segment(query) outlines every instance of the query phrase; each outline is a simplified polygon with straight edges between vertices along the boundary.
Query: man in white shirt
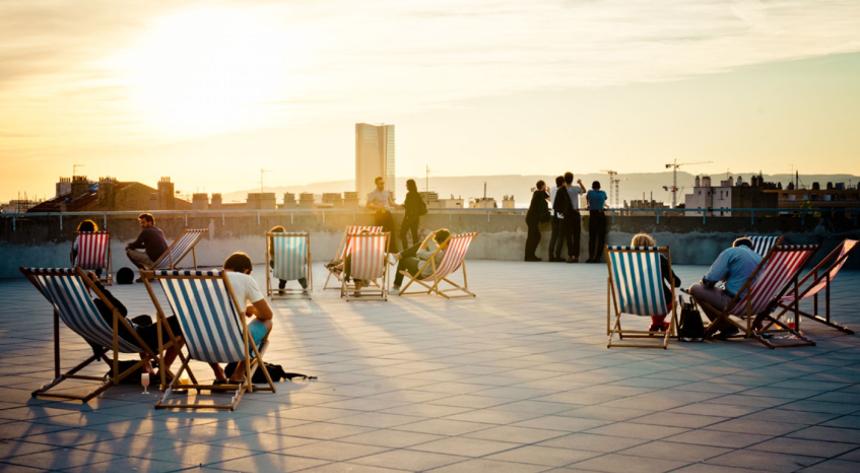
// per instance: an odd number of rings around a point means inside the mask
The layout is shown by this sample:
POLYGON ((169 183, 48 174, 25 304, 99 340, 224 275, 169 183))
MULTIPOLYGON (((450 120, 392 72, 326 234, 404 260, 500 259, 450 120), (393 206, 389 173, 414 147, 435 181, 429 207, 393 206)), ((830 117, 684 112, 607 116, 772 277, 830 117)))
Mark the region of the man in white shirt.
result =
MULTIPOLYGON (((239 305, 245 307, 244 316, 254 319, 248 323, 249 334, 258 349, 272 328, 273 312, 254 278, 250 274, 252 270, 252 263, 250 257, 245 252, 235 252, 224 261, 224 269, 235 298, 239 305)), ((245 373, 245 363, 239 363, 229 379, 229 383, 239 383, 243 380, 245 373)), ((221 366, 216 363, 210 363, 216 378, 216 383, 222 383, 227 382, 227 378, 221 366)))
POLYGON ((392 238, 395 234, 395 230, 393 217, 391 213, 391 209, 395 204, 393 194, 384 188, 384 180, 381 176, 375 178, 375 190, 367 194, 367 208, 375 212, 374 219, 374 224, 378 226, 382 226, 384 231, 389 233, 388 247, 389 252, 397 252, 397 247, 396 238, 392 238))
POLYGON ((575 263, 579 261, 581 232, 581 217, 579 212, 580 204, 580 195, 585 193, 586 191, 581 179, 577 179, 577 185, 573 185, 574 175, 570 172, 564 173, 565 188, 570 198, 572 208, 569 211, 565 216, 563 234, 568 247, 568 263, 575 263))

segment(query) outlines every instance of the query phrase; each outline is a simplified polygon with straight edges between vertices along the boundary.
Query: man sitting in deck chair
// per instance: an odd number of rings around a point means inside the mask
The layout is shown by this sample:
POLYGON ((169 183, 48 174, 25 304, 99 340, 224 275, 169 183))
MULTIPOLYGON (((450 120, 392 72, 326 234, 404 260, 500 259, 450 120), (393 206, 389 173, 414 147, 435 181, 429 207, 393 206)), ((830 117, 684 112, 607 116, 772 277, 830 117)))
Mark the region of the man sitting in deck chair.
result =
MULTIPOLYGON (((719 318, 719 314, 711 312, 707 306, 712 306, 720 311, 725 311, 728 305, 742 288, 750 276, 762 261, 762 257, 753 250, 753 241, 748 237, 741 237, 733 241, 732 247, 721 252, 701 281, 692 285, 689 291, 694 300, 707 303, 701 306, 708 318, 713 321, 719 318), (716 287, 717 282, 725 282, 725 288, 716 287)), ((716 328, 720 332, 715 338, 726 338, 738 333, 738 329, 733 325, 725 323, 716 328)))
MULTIPOLYGON (((250 276, 252 269, 252 263, 250 257, 245 252, 235 252, 224 261, 224 269, 236 300, 240 304, 248 304, 245 308, 245 316, 254 318, 248 325, 248 330, 255 344, 259 348, 272 328, 273 312, 254 278, 250 276)), ((240 362, 228 380, 222 367, 216 363, 210 363, 216 378, 216 384, 228 383, 233 384, 241 384, 245 374, 245 365, 240 362)))
POLYGON ((450 233, 444 229, 435 231, 432 235, 432 238, 427 238, 423 241, 403 251, 399 255, 399 259, 395 278, 392 289, 395 292, 399 292, 403 281, 404 275, 401 271, 406 271, 413 276, 426 277, 433 273, 434 269, 433 265, 425 265, 421 274, 418 274, 423 262, 428 260, 433 255, 437 267, 443 259, 445 249, 450 233), (439 251, 435 251, 438 247, 439 251))
POLYGON ((142 230, 136 240, 126 245, 126 252, 128 257, 137 268, 146 269, 152 268, 154 264, 165 252, 168 248, 168 244, 161 229, 155 226, 153 214, 148 213, 143 213, 138 216, 138 222, 142 230), (145 251, 137 251, 142 248, 145 251))

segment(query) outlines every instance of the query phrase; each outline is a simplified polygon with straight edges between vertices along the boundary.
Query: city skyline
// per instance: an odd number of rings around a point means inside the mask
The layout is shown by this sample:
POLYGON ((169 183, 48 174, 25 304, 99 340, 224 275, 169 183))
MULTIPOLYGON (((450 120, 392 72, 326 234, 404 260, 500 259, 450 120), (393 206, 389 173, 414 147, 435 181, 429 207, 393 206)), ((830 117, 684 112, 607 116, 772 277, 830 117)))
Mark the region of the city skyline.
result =
POLYGON ((574 172, 657 172, 668 161, 715 161, 694 171, 712 174, 749 171, 860 174, 860 135, 855 117, 860 115, 860 31, 860 2, 819 2, 814 10, 796 2, 683 0, 669 6, 640 2, 374 2, 357 9, 350 3, 198 2, 179 6, 5 2, 0 10, 0 157, 5 165, 0 181, 0 201, 16 198, 17 194, 51 195, 54 180, 80 163, 79 174, 152 182, 169 174, 190 192, 251 188, 265 168, 267 185, 290 185, 354 177, 354 123, 396 123, 398 175, 422 176, 428 164, 433 175, 538 174, 573 168, 574 172))

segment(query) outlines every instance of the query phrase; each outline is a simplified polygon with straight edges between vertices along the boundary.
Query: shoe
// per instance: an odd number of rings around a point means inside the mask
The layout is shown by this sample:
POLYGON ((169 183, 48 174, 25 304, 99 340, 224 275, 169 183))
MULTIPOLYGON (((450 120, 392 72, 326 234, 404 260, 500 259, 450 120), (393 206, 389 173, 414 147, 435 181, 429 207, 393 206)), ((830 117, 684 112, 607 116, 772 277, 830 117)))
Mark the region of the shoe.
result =
POLYGON ((285 289, 278 289, 278 294, 280 295, 284 295, 285 293, 285 289))
POLYGON ((139 277, 134 281, 137 283, 142 283, 143 281, 144 280, 140 277, 139 277))
POLYGON ((529 262, 538 262, 542 261, 542 259, 538 257, 526 257, 524 261, 529 262))
POLYGON ((669 327, 669 323, 667 322, 662 322, 660 323, 652 323, 649 329, 650 332, 662 332, 666 331, 669 327))
POLYGON ((570 257, 565 261, 568 263, 579 263, 578 258, 574 257, 570 257))
POLYGON ((727 328, 722 329, 716 334, 712 337, 721 340, 725 340, 729 338, 738 334, 740 332, 736 327, 732 326, 727 328))
POLYGON ((391 293, 395 293, 395 294, 400 292, 401 288, 399 285, 392 285, 390 292, 391 293))

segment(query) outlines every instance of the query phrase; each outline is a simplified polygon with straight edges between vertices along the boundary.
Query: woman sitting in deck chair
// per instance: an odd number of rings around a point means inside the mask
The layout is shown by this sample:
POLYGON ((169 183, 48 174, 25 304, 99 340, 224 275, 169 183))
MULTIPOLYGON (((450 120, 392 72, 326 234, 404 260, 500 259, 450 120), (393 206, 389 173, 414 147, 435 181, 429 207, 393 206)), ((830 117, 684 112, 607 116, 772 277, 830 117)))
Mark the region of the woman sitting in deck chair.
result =
MULTIPOLYGON (((413 276, 417 276, 423 262, 428 260, 433 255, 436 265, 440 264, 443 258, 448 239, 450 235, 449 230, 441 229, 432 233, 422 242, 402 251, 399 255, 399 259, 395 279, 393 285, 393 291, 399 291, 405 275, 400 271, 406 271, 413 276)), ((424 269, 420 277, 426 277, 433 273, 434 269, 434 265, 424 265, 424 269)))
MULTIPOLYGON (((669 261, 661 253, 660 258, 661 271, 663 278, 663 287, 664 297, 667 307, 671 307, 673 303, 672 286, 680 288, 681 280, 670 268, 669 261)), ((657 247, 656 239, 647 233, 640 233, 633 236, 631 243, 631 247, 657 247)), ((652 332, 660 332, 669 329, 669 323, 665 321, 666 315, 659 315, 661 316, 651 315, 652 324, 648 330, 652 332)))

